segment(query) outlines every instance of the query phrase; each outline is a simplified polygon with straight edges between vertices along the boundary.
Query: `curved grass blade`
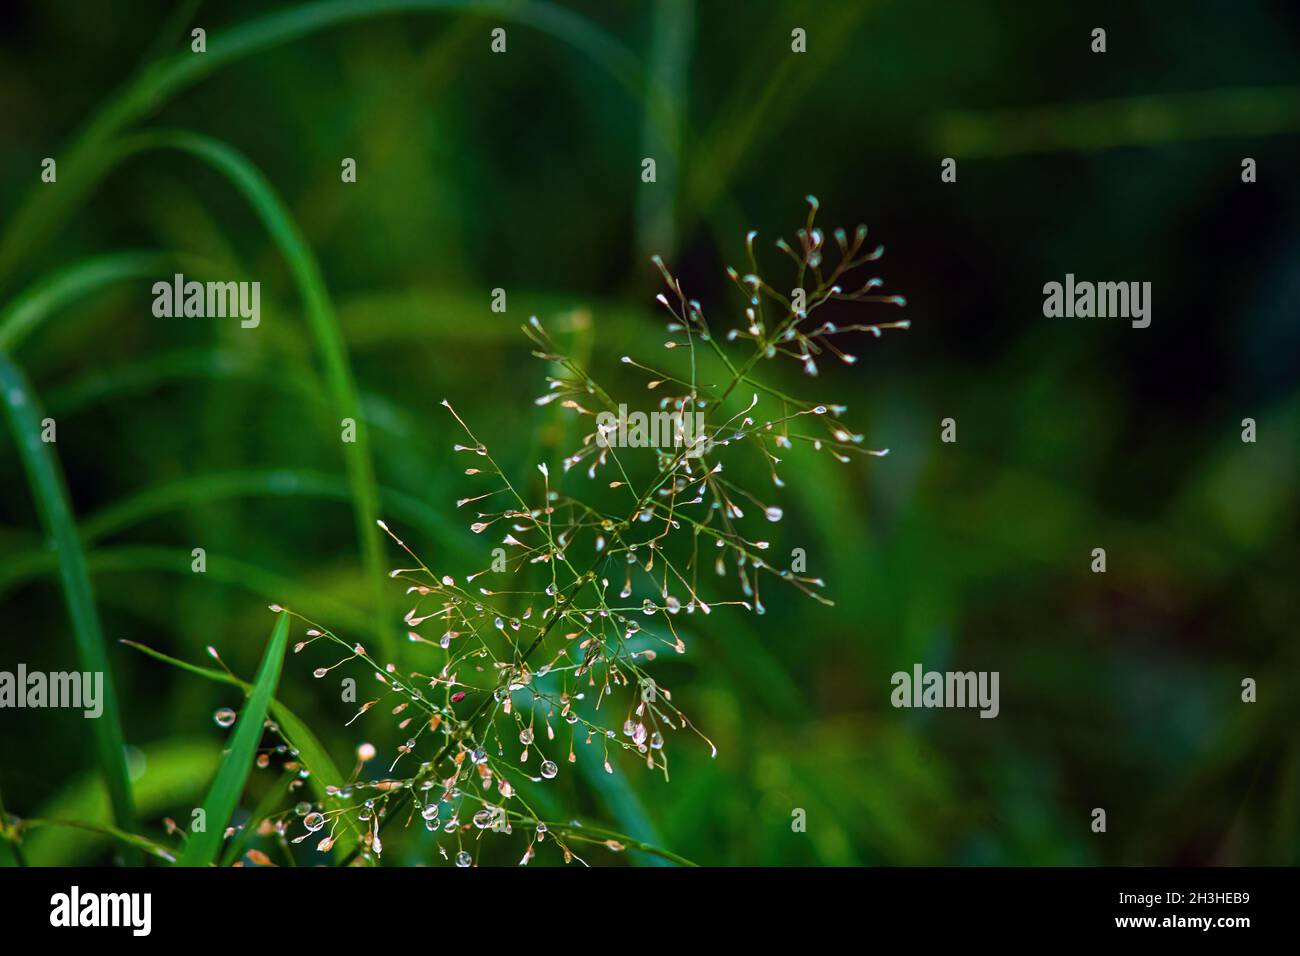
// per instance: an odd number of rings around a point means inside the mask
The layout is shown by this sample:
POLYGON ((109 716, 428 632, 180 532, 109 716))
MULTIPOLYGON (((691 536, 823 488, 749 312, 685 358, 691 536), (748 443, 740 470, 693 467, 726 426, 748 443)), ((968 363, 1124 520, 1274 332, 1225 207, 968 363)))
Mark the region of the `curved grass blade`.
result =
MULTIPOLYGON (((349 630, 369 635, 373 633, 373 619, 354 610, 348 602, 337 597, 337 587, 328 593, 308 593, 290 578, 267 570, 256 564, 213 554, 208 552, 206 578, 210 581, 238 588, 258 596, 264 604, 286 596, 296 603, 314 606, 349 630)), ((124 546, 97 549, 86 556, 86 565, 92 575, 131 573, 166 573, 193 579, 190 552, 182 549, 151 546, 124 546)), ((54 570, 57 561, 47 550, 12 554, 0 566, 0 597, 17 583, 54 570)))
MULTIPOLYGON (((215 771, 220 759, 219 749, 209 737, 172 739, 142 748, 143 774, 133 781, 132 792, 141 820, 151 820, 178 809, 196 807, 203 794, 203 787, 215 771)), ((96 770, 72 776, 32 813, 35 818, 77 821, 97 825, 110 823, 111 811, 105 788, 96 770)), ((109 840, 89 831, 78 831, 60 828, 39 828, 25 833, 23 845, 31 865, 44 867, 91 865, 109 840)))
MULTIPOLYGON (((216 772, 221 753, 209 736, 174 739, 140 748, 144 769, 143 775, 131 781, 131 792, 139 819, 152 819, 198 805, 203 796, 204 785, 216 772)), ((88 831, 69 830, 64 827, 43 827, 23 833, 23 847, 32 866, 89 866, 99 859, 110 839, 88 831)), ((97 826, 112 822, 107 793, 97 770, 72 777, 35 809, 31 816, 43 819, 72 819, 97 826)), ((179 848, 173 848, 173 856, 179 856, 179 848)))
POLYGON ((723 200, 743 163, 758 155, 767 141, 781 133, 824 71, 835 68, 852 44, 858 25, 873 5, 865 4, 826 4, 825 17, 818 30, 823 37, 817 62, 800 63, 786 57, 775 66, 755 60, 749 81, 736 81, 729 101, 718 108, 711 126, 697 134, 702 148, 691 150, 703 159, 689 165, 690 179, 681 186, 684 198, 681 234, 686 235, 723 200))
POLYGON ((110 254, 86 259, 55 273, 14 298, 0 314, 0 351, 12 353, 48 314, 77 299, 110 284, 124 280, 153 278, 166 273, 178 259, 175 253, 137 251, 110 254))
POLYGON ((999 158, 1017 157, 1044 152, 1094 152, 1125 147, 1147 147, 1202 139, 1249 138, 1293 134, 1300 129, 1300 92, 1294 85, 1238 87, 1175 93, 1144 94, 1030 107, 940 112, 928 122, 927 145, 951 155, 999 158))
POLYGON ((169 863, 176 863, 176 856, 172 850, 140 835, 127 832, 117 827, 105 824, 98 824, 79 821, 34 818, 21 821, 21 830, 25 831, 46 827, 71 828, 93 832, 116 840, 128 846, 169 863))
POLYGON ((678 200, 680 155, 685 125, 681 106, 689 101, 687 85, 694 38, 695 11, 694 0, 661 0, 652 9, 649 46, 646 59, 647 89, 655 92, 664 109, 662 115, 648 110, 642 134, 642 155, 659 157, 658 177, 659 189, 638 191, 636 209, 636 238, 638 251, 644 260, 657 253, 669 258, 676 248, 676 205, 678 200))
POLYGON ((339 418, 351 418, 356 422, 355 441, 342 443, 348 480, 354 499, 357 529, 365 569, 371 582, 379 642, 385 656, 391 659, 396 646, 395 625, 390 623, 388 591, 378 524, 378 491, 369 442, 368 429, 346 349, 320 269, 298 227, 264 176, 247 158, 226 144, 206 136, 180 131, 157 131, 136 135, 122 145, 123 156, 155 149, 172 149, 200 158, 225 176, 254 209, 287 262, 302 300, 308 323, 325 366, 327 384, 339 418))
MULTIPOLYGON (((240 352, 212 346, 169 351, 83 375, 61 386, 51 388, 45 395, 46 408, 57 415, 75 413, 98 402, 147 394, 165 384, 201 380, 247 384, 278 391, 301 402, 329 407, 330 401, 316 376, 240 352)), ((362 391, 361 400, 364 415, 377 431, 381 430, 401 442, 419 441, 418 416, 407 408, 378 393, 362 391)), ((319 409, 312 408, 313 415, 319 418, 319 409)))
POLYGON ((253 355, 211 345, 163 352, 96 371, 88 370, 70 382, 49 389, 46 395, 47 408, 59 414, 75 414, 98 403, 121 397, 134 397, 145 395, 166 384, 206 379, 222 383, 234 382, 271 388, 279 386, 288 394, 305 398, 316 383, 309 377, 292 372, 272 371, 269 366, 253 355))
MULTIPOLYGON (((150 486, 88 516, 82 525, 83 541, 90 544, 156 516, 196 505, 230 498, 259 496, 349 501, 349 488, 343 480, 332 475, 301 469, 240 469, 198 475, 150 486)), ((389 514, 459 548, 460 553, 469 558, 473 554, 462 542, 461 530, 436 509, 430 507, 418 498, 385 486, 379 492, 389 514)))
POLYGON ((125 831, 135 830, 135 815, 125 757, 125 744, 115 687, 78 532, 70 507, 63 474, 52 445, 41 440, 41 416, 35 395, 20 368, 0 350, 0 403, 5 407, 40 517, 57 557, 60 577, 71 620, 80 670, 103 674, 102 715, 90 723, 99 765, 103 775, 117 825, 125 831))
POLYGON ((278 683, 287 643, 289 619, 287 612, 280 611, 256 677, 231 737, 230 743, 203 806, 206 826, 203 831, 192 834, 179 862, 186 866, 207 866, 215 861, 220 851, 225 830, 240 798, 262 736, 264 721, 278 683))
MULTIPOLYGON (((286 706, 273 697, 269 704, 269 709, 284 735, 298 752, 298 759, 310 773, 309 782, 321 801, 327 804, 337 803, 337 798, 326 792, 328 787, 342 788, 346 782, 321 742, 302 720, 286 706)), ((238 686, 248 692, 252 686, 225 672, 196 665, 170 656, 139 643, 123 640, 122 643, 166 664, 212 681, 238 686)), ((343 832, 335 841, 335 858, 346 857, 355 842, 355 832, 343 832)))
MULTIPOLYGON (((629 833, 620 840, 639 849, 643 846, 652 846, 660 840, 657 830, 634 790, 625 777, 606 774, 595 752, 585 747, 577 761, 579 772, 586 782, 596 791, 605 810, 619 826, 625 828, 629 833)), ((664 852, 651 852, 650 865, 661 866, 670 858, 664 852)))
MULTIPOLYGON (((116 162, 105 145, 132 123, 155 113, 176 95, 227 63, 336 25, 380 15, 455 11, 480 14, 526 25, 559 38, 589 56, 635 96, 642 96, 637 56, 580 15, 553 4, 507 0, 325 0, 279 10, 210 36, 206 55, 196 57, 187 50, 150 65, 133 78, 96 113, 60 157, 60 189, 35 188, 10 219, 0 244, 0 287, 23 260, 43 243, 116 162)), ((659 115, 665 112, 661 97, 649 96, 650 113, 659 115)))

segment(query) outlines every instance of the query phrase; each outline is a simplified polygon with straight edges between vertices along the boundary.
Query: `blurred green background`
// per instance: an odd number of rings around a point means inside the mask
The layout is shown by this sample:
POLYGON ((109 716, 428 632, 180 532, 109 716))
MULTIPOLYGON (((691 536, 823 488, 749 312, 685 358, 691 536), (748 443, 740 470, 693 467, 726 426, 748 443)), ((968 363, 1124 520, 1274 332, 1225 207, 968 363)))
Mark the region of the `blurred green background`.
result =
MULTIPOLYGON (((809 455, 789 470, 774 552, 803 547, 836 607, 769 586, 762 619, 733 610, 686 621, 690 653, 655 665, 676 700, 720 748, 679 742, 670 783, 627 760, 616 773, 563 774, 552 791, 568 812, 710 864, 1294 864, 1300 861, 1297 484, 1300 428, 1300 11, 1267 1, 1090 5, 982 2, 425 4, 429 9, 349 18, 222 59, 247 25, 297 9, 311 15, 386 5, 157 2, 13 4, 0 43, 0 309, 58 270, 132 250, 175 250, 262 285, 262 326, 244 331, 235 320, 154 319, 150 287, 170 266, 94 286, 7 345, 58 428, 57 442, 119 693, 143 830, 156 836, 203 798, 225 736, 211 716, 240 697, 119 645, 126 638, 196 662, 209 644, 245 679, 257 668, 275 600, 365 641, 376 615, 341 445, 332 381, 285 256, 242 194, 210 164, 177 150, 136 152, 107 167, 122 136, 155 126, 203 132, 246 155, 281 199, 319 265, 356 381, 383 515, 429 561, 460 575, 491 559, 453 502, 470 491, 449 446, 461 437, 438 403, 447 397, 521 480, 573 450, 558 407, 534 407, 545 373, 518 328, 533 313, 615 383, 624 352, 658 363, 664 335, 651 254, 660 252, 717 324, 742 307, 725 277, 751 227, 774 274, 784 275, 770 241, 802 225, 806 193, 820 197, 822 226, 867 224, 888 252, 873 272, 908 299, 912 330, 853 344, 861 359, 809 383, 791 362, 765 370, 781 385, 843 401, 868 444, 893 453, 841 467, 809 455), (889 675, 918 661, 932 669, 999 670, 1002 714, 891 709, 889 675), (1042 284, 1070 272, 1082 279, 1151 281, 1153 324, 1042 318, 1042 284), (193 26, 208 30, 208 61, 182 77, 193 26), (125 130, 85 127, 118 95, 125 130), (38 179, 45 156, 60 160, 56 186, 38 179), (940 183, 941 158, 958 159, 958 183, 940 183), (191 548, 207 549, 208 574, 190 573, 191 548), (1108 573, 1089 573, 1092 548, 1107 548, 1108 573), (489 30, 507 29, 507 54, 489 52, 489 30), (1091 833, 1091 808, 1107 808, 1108 833, 1091 833), (1240 702, 1242 678, 1258 680, 1259 703, 1240 702), (939 443, 942 418, 957 420, 958 443, 939 443), (341 158, 357 159, 358 182, 340 183, 341 158), (1257 160, 1258 183, 1241 183, 1241 158, 1257 160), (644 156, 657 158, 657 183, 640 182, 644 156), (1108 30, 1105 55, 1088 50, 1096 26, 1108 30), (807 30, 808 53, 790 52, 794 27, 807 30), (508 313, 488 309, 496 287, 508 290, 508 313), (1244 417, 1258 421, 1256 444, 1239 440, 1244 417), (807 810, 807 832, 791 832, 793 809, 807 810)), ((78 666, 69 616, 12 434, 0 442, 0 667, 63 670, 78 666)), ((11 815, 107 819, 88 723, 72 711, 0 712, 0 792, 11 815)), ((347 771, 363 738, 390 754, 399 732, 342 726, 352 713, 290 656, 279 691, 347 771)), ((26 841, 32 862, 108 862, 106 843, 43 830, 26 841)), ((397 844, 386 863, 427 860, 427 843, 397 844)), ((253 771, 246 808, 271 786, 269 772, 253 771)), ((384 541, 383 569, 402 564, 384 541)), ((858 321, 900 316, 867 308, 858 321)))

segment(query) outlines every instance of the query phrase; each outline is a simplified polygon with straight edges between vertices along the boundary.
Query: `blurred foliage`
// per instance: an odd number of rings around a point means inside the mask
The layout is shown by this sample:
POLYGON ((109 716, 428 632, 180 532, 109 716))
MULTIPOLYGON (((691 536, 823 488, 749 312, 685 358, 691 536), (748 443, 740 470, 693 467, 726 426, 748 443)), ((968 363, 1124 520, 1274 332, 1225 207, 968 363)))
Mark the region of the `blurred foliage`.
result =
MULTIPOLYGON (((743 308, 724 276, 752 227, 772 264, 771 240, 802 223, 804 194, 820 197, 825 225, 866 223, 889 250, 878 272, 908 299, 912 331, 860 343, 856 367, 824 369, 825 389, 890 457, 845 465, 794 455, 773 553, 803 548, 837 606, 770 589, 762 619, 731 610, 689 622, 690 653, 659 665, 677 700, 720 747, 679 746, 670 784, 630 762, 553 781, 554 807, 708 864, 1300 863, 1300 741, 1296 739, 1300 436, 1299 14, 1286 3, 1120 3, 1101 10, 1015 2, 493 3, 76 3, 17 4, 0 43, 0 338, 58 424, 57 446, 117 689, 140 832, 165 844, 164 817, 184 821, 207 792, 226 736, 212 718, 241 694, 120 645, 129 639, 192 663, 212 644, 239 678, 251 681, 265 646, 273 600, 370 641, 378 607, 358 488, 422 554, 463 573, 489 560, 454 501, 465 493, 446 397, 522 479, 573 450, 559 409, 534 407, 545 375, 517 327, 534 312, 616 382, 622 353, 653 357, 663 338, 650 253, 659 252, 714 317, 743 308), (262 281, 262 325, 152 317, 149 287, 174 264, 262 281), (890 708, 889 675, 919 660, 929 668, 1001 671, 1001 716, 890 708), (1042 318, 1041 285, 1064 275, 1153 282, 1153 325, 1042 318), (118 103, 122 132, 186 129, 247 157, 251 176, 180 150, 149 151, 105 125, 104 103, 118 103), (369 443, 355 462, 339 450, 338 419, 354 385, 369 443), (270 19, 285 31, 228 58, 222 42, 270 19), (190 27, 207 28, 211 63, 187 63, 190 27), (58 185, 38 181, 44 156, 61 159, 58 185), (490 54, 488 31, 507 27, 508 54, 490 54), (1091 548, 1107 548, 1108 574, 1088 573, 1091 548), (939 160, 958 158, 959 182, 940 183, 939 160), (1107 808, 1109 833, 1089 832, 1091 808, 1107 808), (1087 50, 1095 25, 1109 31, 1105 56, 1087 50), (957 419, 958 443, 939 443, 939 420, 957 419), (358 182, 339 183, 342 157, 357 158, 358 182), (639 181, 645 155, 658 157, 658 183, 639 181), (789 52, 794 26, 808 30, 808 54, 789 52), (1257 159, 1259 182, 1240 182, 1241 157, 1257 159), (194 546, 207 548, 208 573, 190 573, 194 546), (1245 676, 1259 681, 1259 703, 1240 702, 1245 676), (1259 442, 1240 442, 1242 418, 1257 419, 1259 442), (488 309, 494 287, 509 293, 506 315, 488 309), (807 833, 791 832, 792 809, 807 810, 807 833)), ((5 632, 0 668, 73 669, 78 645, 15 441, 0 441, 0 594, 5 632)), ((9 710, 0 715, 0 792, 11 815, 105 823, 111 820, 93 738, 78 712, 9 710)), ((311 679, 312 662, 289 656, 277 692, 346 773, 362 739, 391 754, 398 732, 377 721, 343 727, 353 709, 311 679)), ((106 862, 114 850, 98 833, 39 827, 23 843, 30 863, 106 862)), ((283 784, 270 768, 252 771, 244 812, 283 784)), ((421 833, 385 856, 409 864, 430 857, 421 833)))

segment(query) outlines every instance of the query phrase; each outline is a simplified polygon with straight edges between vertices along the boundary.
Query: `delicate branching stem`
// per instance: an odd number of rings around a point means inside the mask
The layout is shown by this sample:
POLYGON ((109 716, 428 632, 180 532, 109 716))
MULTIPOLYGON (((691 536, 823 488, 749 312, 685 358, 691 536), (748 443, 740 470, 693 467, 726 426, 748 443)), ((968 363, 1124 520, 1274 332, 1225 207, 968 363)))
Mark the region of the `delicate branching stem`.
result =
POLYGON ((760 578, 770 573, 823 604, 823 581, 796 568, 776 569, 763 556, 771 545, 747 528, 747 510, 778 523, 783 512, 721 465, 729 447, 757 446, 777 488, 783 450, 798 447, 848 463, 852 454, 882 455, 841 422, 844 406, 801 399, 756 377, 760 362, 789 355, 815 376, 819 357, 829 355, 851 366, 857 360, 831 340, 846 334, 879 338, 885 330, 908 328, 908 322, 838 325, 813 314, 837 301, 904 305, 901 297, 876 294, 882 280, 870 278, 856 291, 846 291, 852 273, 882 253, 865 247, 866 229, 833 233, 840 257, 828 265, 825 236, 815 225, 817 202, 810 198, 810 213, 794 244, 776 243, 796 263, 795 287, 788 297, 760 277, 752 232, 747 240, 748 272, 728 272, 747 300, 743 318, 726 339, 751 341, 744 355, 734 358, 714 335, 698 302, 691 300, 661 261, 654 261, 671 293, 658 298, 670 314, 668 350, 685 349, 688 367, 673 373, 625 356, 622 364, 648 375, 670 427, 649 442, 626 438, 612 422, 626 407, 553 341, 535 317, 524 328, 539 357, 551 363, 550 390, 537 404, 560 400, 560 406, 597 423, 564 463, 564 474, 581 463, 593 481, 602 467, 613 470, 608 487, 631 497, 631 509, 613 511, 553 486, 550 468, 540 463, 542 502, 532 505, 457 411, 443 402, 469 441, 454 448, 477 458, 466 476, 486 476, 497 487, 457 502, 484 508, 470 527, 478 535, 495 525, 513 556, 489 572, 520 574, 506 591, 470 584, 489 569, 472 572, 462 581, 436 573, 382 521, 380 525, 416 565, 393 571, 417 601, 405 617, 412 641, 447 651, 438 673, 403 675, 318 625, 308 632, 348 649, 350 655, 316 674, 356 659, 369 665, 398 705, 391 710, 409 734, 389 772, 432 730, 446 735, 428 760, 404 777, 354 785, 379 791, 357 811, 366 825, 365 858, 379 855, 381 818, 410 823, 418 810, 428 829, 455 835, 457 865, 473 865, 462 834, 522 826, 537 828, 522 862, 547 835, 573 860, 572 843, 599 842, 613 849, 637 848, 683 864, 680 857, 597 828, 541 822, 514 782, 542 782, 559 772, 547 751, 559 745, 552 717, 570 728, 569 763, 579 733, 605 751, 604 769, 611 774, 610 749, 633 752, 668 777, 664 732, 688 729, 708 741, 645 668, 662 646, 681 654, 687 646, 673 616, 735 604, 761 614, 760 578), (718 575, 733 565, 742 591, 737 601, 713 597, 701 578, 701 544, 712 545, 718 575), (599 723, 599 710, 629 686, 622 736, 599 723), (704 384, 699 354, 712 354, 726 371, 720 383, 704 384), (526 567, 543 563, 546 590, 528 590, 526 567), (654 470, 640 466, 629 448, 654 447, 654 470), (505 756, 506 737, 516 734, 523 749, 517 761, 505 756), (454 708, 470 692, 482 694, 462 719, 454 708), (728 405, 742 385, 754 392, 743 408, 728 405), (430 620, 444 633, 432 640, 417 629, 430 620), (622 589, 609 576, 619 564, 625 565, 622 589), (534 657, 550 646, 549 660, 534 668, 534 657), (459 817, 465 806, 477 808, 469 825, 459 817), (637 610, 663 628, 643 628, 637 610), (420 682, 426 682, 444 702, 429 699, 420 682), (541 760, 539 777, 528 766, 535 754, 541 760), (532 599, 541 600, 540 618, 533 618, 532 599), (501 805, 488 800, 495 785, 501 805), (777 406, 763 416, 762 402, 777 406), (689 532, 682 548, 677 531, 689 532))

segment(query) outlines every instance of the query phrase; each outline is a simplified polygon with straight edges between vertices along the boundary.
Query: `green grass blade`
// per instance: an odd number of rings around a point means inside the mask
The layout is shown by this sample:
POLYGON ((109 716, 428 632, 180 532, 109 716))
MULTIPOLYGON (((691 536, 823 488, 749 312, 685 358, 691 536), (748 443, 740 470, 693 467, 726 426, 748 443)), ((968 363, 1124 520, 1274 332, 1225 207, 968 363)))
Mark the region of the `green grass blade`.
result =
MULTIPOLYGON (((312 407, 313 422, 333 413, 330 397, 322 394, 322 385, 316 376, 259 357, 214 346, 182 349, 160 353, 95 372, 89 372, 63 385, 51 388, 45 395, 46 408, 57 415, 76 413, 99 402, 146 395, 166 384, 206 380, 221 383, 236 383, 278 391, 312 407)), ((379 393, 362 391, 361 401, 365 416, 376 431, 382 431, 401 442, 419 441, 418 415, 379 393)))
MULTIPOLYGON (((328 752, 307 725, 289 708, 273 697, 268 705, 271 715, 299 755, 298 759, 309 772, 309 782, 320 801, 327 805, 337 804, 337 798, 325 792, 327 787, 343 787, 346 782, 328 752)), ((252 686, 225 672, 200 666, 172 657, 147 646, 129 640, 122 643, 166 664, 215 682, 230 684, 251 692, 252 686)), ((355 844, 354 832, 343 832, 338 835, 335 845, 335 858, 345 857, 355 844)))
POLYGON ((143 851, 148 854, 169 863, 176 863, 176 858, 173 851, 145 837, 105 824, 98 824, 79 821, 34 818, 24 820, 21 827, 25 831, 48 827, 72 828, 91 832, 114 839, 129 847, 143 851))
MULTIPOLYGON (((269 708, 272 715, 299 754, 301 761, 310 772, 313 786, 322 797, 326 786, 342 786, 344 782, 341 774, 323 746, 302 720, 277 699, 272 698, 269 708)), ((249 693, 253 686, 225 672, 196 665, 173 657, 142 644, 124 640, 122 643, 164 663, 212 681, 237 686, 249 693)))
POLYGON ((789 119, 797 113, 822 72, 835 68, 851 49, 860 22, 872 7, 867 4, 827 4, 817 31, 822 38, 817 59, 804 61, 784 57, 775 65, 756 58, 752 64, 751 82, 737 81, 728 102, 717 107, 711 127, 700 132, 692 153, 702 159, 690 165, 691 180, 683 185, 684 202, 681 228, 683 236, 723 198, 744 162, 758 156, 768 140, 782 134, 789 119))
POLYGON ((276 623, 251 690, 241 711, 227 750, 204 804, 206 826, 203 832, 192 833, 180 861, 184 866, 206 866, 212 864, 220 853, 224 832, 235 810, 254 760, 262 736, 264 721, 279 680, 288 637, 289 615, 283 611, 278 614, 276 623))
POLYGON ((74 264, 41 281, 15 298, 0 314, 0 351, 12 353, 47 315, 77 299, 110 284, 131 279, 149 279, 164 274, 173 266, 177 258, 174 254, 159 252, 124 252, 90 258, 74 264))
POLYGON ((658 253, 670 261, 676 247, 676 206, 678 201, 680 156, 685 124, 681 106, 688 101, 689 68, 694 39, 695 12, 693 0, 661 0, 652 8, 649 46, 646 59, 647 89, 653 91, 662 111, 646 111, 641 156, 658 157, 657 189, 637 191, 636 232, 637 250, 644 259, 658 253))
POLYGON ((312 334, 325 366, 326 380, 339 419, 350 418, 356 421, 355 442, 341 443, 349 484, 353 495, 357 528, 365 570, 370 580, 378 626, 376 630, 384 657, 391 659, 396 648, 395 623, 390 623, 387 577, 383 567, 383 551, 378 528, 378 490, 369 443, 368 430, 348 356, 320 268, 291 215, 260 171, 245 156, 218 140, 186 132, 157 131, 135 136, 122 147, 126 154, 156 149, 172 149, 197 157, 220 171, 252 206, 288 264, 301 297, 312 334))
MULTIPOLYGON (((302 469, 240 469, 198 475, 149 486, 88 516, 82 523, 83 541, 92 544, 151 518, 174 511, 235 497, 268 497, 320 499, 346 502, 350 500, 349 488, 344 480, 333 475, 302 469)), ((424 531, 467 559, 474 555, 464 542, 463 530, 419 498, 382 486, 380 493, 387 515, 424 531)))
MULTIPOLYGON (((606 773, 598 753, 590 748, 585 748, 580 751, 577 763, 579 773, 589 786, 593 788, 606 811, 627 833, 620 839, 630 845, 637 844, 633 849, 640 849, 641 845, 656 846, 661 837, 636 793, 625 776, 606 773)), ((651 859, 644 861, 650 865, 661 866, 670 859, 662 852, 651 852, 651 859)))
POLYGON ((213 345, 162 352, 100 370, 87 370, 72 381, 50 388, 46 394, 47 408, 61 415, 75 414, 100 403, 121 398, 140 397, 172 382, 209 381, 274 388, 279 384, 287 394, 308 398, 306 390, 315 384, 309 377, 291 373, 274 375, 267 365, 253 356, 213 345))
MULTIPOLYGON (((209 735, 202 738, 175 738, 141 748, 143 772, 133 783, 132 792, 140 819, 149 820, 184 809, 182 818, 188 824, 189 808, 197 806, 203 795, 204 784, 213 776, 221 754, 209 735)), ((103 780, 96 771, 76 774, 66 781, 33 812, 32 816, 41 819, 74 820, 95 825, 110 824, 111 811, 103 780)), ((90 866, 101 854, 107 841, 99 834, 60 827, 24 831, 22 844, 32 866, 90 866)))
POLYGON ((1090 152, 1128 147, 1146 147, 1202 139, 1249 138, 1293 134, 1300 129, 1300 90, 1291 85, 1245 87, 1174 93, 1147 94, 1051 104, 1047 106, 941 112, 928 122, 927 147, 942 151, 938 155, 1007 158, 1045 152, 1090 152))
MULTIPOLYGON (((273 572, 253 563, 214 554, 210 551, 207 556, 206 580, 238 588, 256 595, 264 605, 278 599, 287 603, 318 608, 320 613, 349 631, 369 635, 373 634, 373 618, 359 613, 345 600, 339 598, 340 587, 333 587, 327 592, 308 591, 290 577, 273 572)), ((172 574, 193 581, 196 576, 192 569, 190 551, 186 549, 149 546, 123 546, 114 548, 100 548, 86 554, 86 562, 90 572, 95 578, 105 574, 158 573, 172 574)), ((56 559, 47 550, 12 553, 0 566, 0 597, 17 584, 55 569, 56 559)))
POLYGON ((103 674, 103 710, 100 718, 90 721, 98 762, 109 793, 114 819, 121 830, 134 831, 135 816, 125 756, 125 744, 115 687, 78 532, 69 503, 64 477, 52 444, 41 441, 41 415, 35 395, 20 368, 0 350, 0 402, 5 408, 40 516, 57 557, 61 582, 71 619, 80 670, 103 674))
MULTIPOLYGON (((57 190, 38 184, 10 219, 0 243, 0 287, 30 254, 39 248, 113 166, 117 158, 106 147, 124 128, 160 110, 170 99, 214 71, 237 60, 333 26, 375 16, 425 12, 459 12, 479 14, 529 26, 553 35, 583 52, 636 96, 641 96, 640 75, 636 55, 580 15, 554 4, 508 0, 324 0, 279 10, 226 30, 210 31, 207 54, 196 56, 186 49, 165 60, 155 62, 131 80, 106 103, 59 156, 60 181, 57 190)), ((650 109, 657 115, 664 111, 659 97, 650 97, 650 109)))

